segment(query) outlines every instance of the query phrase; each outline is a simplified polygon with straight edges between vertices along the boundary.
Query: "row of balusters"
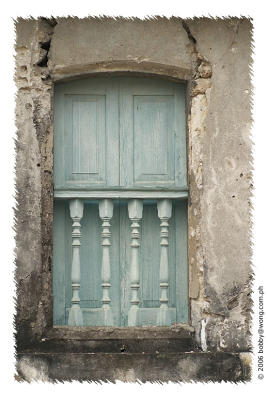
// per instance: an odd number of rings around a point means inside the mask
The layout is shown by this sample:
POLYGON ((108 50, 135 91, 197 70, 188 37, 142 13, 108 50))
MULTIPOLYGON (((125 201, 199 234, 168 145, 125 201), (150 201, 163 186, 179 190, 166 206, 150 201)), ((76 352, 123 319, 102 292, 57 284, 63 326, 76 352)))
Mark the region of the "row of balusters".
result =
MULTIPOLYGON (((69 201, 70 209, 70 215, 73 221, 72 228, 72 270, 71 274, 72 288, 72 293, 71 308, 69 312, 68 325, 75 326, 83 326, 83 315, 80 305, 79 291, 80 289, 80 250, 81 226, 80 222, 83 216, 84 205, 83 200, 77 199, 73 199, 69 201)), ((140 236, 140 222, 142 218, 143 208, 143 201, 139 199, 130 199, 128 202, 128 208, 129 218, 131 222, 131 265, 130 269, 131 293, 130 308, 128 314, 128 326, 136 326, 138 322, 139 304, 139 258, 140 236)), ((99 202, 99 214, 102 221, 102 265, 101 274, 103 322, 105 326, 113 326, 113 318, 110 295, 109 291, 111 286, 110 250, 111 242, 110 221, 113 216, 113 199, 101 199, 99 202)), ((160 244, 161 248, 159 270, 160 292, 160 304, 157 325, 170 325, 170 315, 168 309, 168 289, 169 283, 168 248, 168 234, 169 222, 172 212, 172 201, 169 199, 162 199, 157 201, 158 216, 160 220, 161 233, 160 234, 160 244)))

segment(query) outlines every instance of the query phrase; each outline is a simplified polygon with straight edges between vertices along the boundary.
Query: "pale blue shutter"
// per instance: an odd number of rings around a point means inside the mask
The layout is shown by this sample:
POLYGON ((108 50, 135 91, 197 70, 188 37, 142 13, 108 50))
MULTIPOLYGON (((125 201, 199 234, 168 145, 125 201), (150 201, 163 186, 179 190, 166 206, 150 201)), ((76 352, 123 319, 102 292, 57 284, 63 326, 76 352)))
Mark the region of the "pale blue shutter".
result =
POLYGON ((115 326, 129 326, 136 312, 130 317, 130 306, 138 307, 138 318, 134 317, 134 325, 162 325, 188 321, 187 225, 186 140, 185 113, 185 85, 163 80, 143 78, 123 78, 84 79, 55 85, 54 184, 55 192, 53 254, 54 325, 80 324, 87 326, 111 324, 115 326), (136 205, 142 208, 142 218, 131 220, 127 205, 133 199, 141 199, 132 208, 134 217, 136 205), (81 310, 82 321, 75 323, 70 316, 71 307, 81 310), (133 266, 138 265, 139 285, 135 287, 133 266), (140 240, 135 238, 135 222, 140 225, 140 240), (82 228, 75 226, 74 240, 72 245, 72 223, 77 224, 78 219, 82 228), (76 281, 78 264, 77 257, 80 258, 80 275, 78 287, 76 281), (158 218, 170 209, 171 215, 170 220, 158 218), (104 309, 108 305, 112 318, 105 316, 104 309), (72 220, 70 216, 70 198, 73 203, 72 220), (104 253, 105 263, 104 276, 102 262, 104 253), (111 226, 102 227, 103 220, 111 226), (74 261, 76 278, 71 266, 74 261), (161 316, 160 308, 168 318, 161 316), (135 293, 140 301, 135 303, 135 293), (81 238, 76 237, 80 228, 81 238), (160 204, 160 198, 168 200, 160 204), (98 207, 102 204, 102 215, 98 207), (99 215, 108 216, 101 220, 99 215), (169 278, 165 283, 166 272, 169 278), (138 240, 140 247, 135 247, 138 240), (160 226, 162 222, 162 239, 160 226), (165 233, 168 228, 168 239, 165 233), (168 220, 169 228, 165 227, 168 220))

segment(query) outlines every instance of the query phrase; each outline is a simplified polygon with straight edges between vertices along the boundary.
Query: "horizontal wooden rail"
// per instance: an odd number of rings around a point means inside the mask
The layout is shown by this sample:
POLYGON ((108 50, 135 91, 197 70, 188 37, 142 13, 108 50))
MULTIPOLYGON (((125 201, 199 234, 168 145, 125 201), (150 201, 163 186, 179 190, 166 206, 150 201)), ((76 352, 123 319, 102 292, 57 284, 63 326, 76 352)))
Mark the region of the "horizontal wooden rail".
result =
POLYGON ((188 198, 188 191, 185 190, 181 191, 146 191, 142 190, 140 191, 136 190, 134 191, 130 190, 112 191, 105 190, 101 191, 92 190, 83 190, 79 191, 75 190, 54 190, 54 198, 59 199, 108 199, 106 198, 115 199, 177 199, 184 199, 188 198))

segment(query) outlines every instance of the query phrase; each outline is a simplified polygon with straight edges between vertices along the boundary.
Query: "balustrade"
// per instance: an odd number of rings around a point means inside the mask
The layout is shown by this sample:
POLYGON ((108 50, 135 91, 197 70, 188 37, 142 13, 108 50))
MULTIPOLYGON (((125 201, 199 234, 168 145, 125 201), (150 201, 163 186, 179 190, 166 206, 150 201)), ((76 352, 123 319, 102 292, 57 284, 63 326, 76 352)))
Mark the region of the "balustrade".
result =
POLYGON ((169 228, 169 224, 168 220, 171 218, 172 210, 172 202, 168 198, 163 200, 158 200, 157 205, 158 211, 158 215, 160 219, 161 223, 160 224, 161 230, 160 237, 161 235, 160 247, 161 245, 160 264, 160 270, 159 274, 160 282, 160 288, 161 292, 160 297, 160 307, 158 319, 158 325, 171 325, 171 319, 169 310, 168 305, 168 298, 169 276, 168 249, 169 244, 168 240, 169 228))
POLYGON ((69 204, 70 210, 70 215, 73 221, 72 228, 72 269, 71 273, 72 289, 72 293, 71 308, 69 312, 68 325, 75 326, 83 326, 83 315, 80 306, 80 299, 79 295, 80 283, 80 239, 81 237, 80 226, 81 228, 80 221, 83 216, 83 210, 84 206, 83 201, 79 199, 70 200, 69 204))
POLYGON ((103 292, 102 301, 102 305, 104 317, 104 325, 109 326, 113 325, 113 318, 111 306, 111 301, 109 291, 111 285, 110 281, 111 277, 110 258, 110 248, 111 244, 110 239, 111 235, 110 228, 110 221, 113 215, 113 200, 109 199, 104 199, 99 201, 99 214, 102 221, 102 245, 103 249, 102 258, 102 273, 101 271, 103 292))
MULTIPOLYGON (((128 326, 138 326, 142 324, 140 316, 140 311, 150 312, 150 309, 141 309, 139 296, 140 282, 140 257, 139 253, 140 243, 140 223, 142 219, 143 211, 143 200, 138 198, 128 199, 128 214, 130 221, 131 232, 130 243, 130 288, 131 292, 128 316, 128 326)), ((169 220, 172 214, 172 199, 157 199, 157 206, 158 216, 160 220, 160 258, 159 263, 160 305, 159 309, 154 309, 155 320, 155 324, 161 326, 167 326, 171 324, 171 312, 168 304, 169 274, 169 261, 168 257, 169 235, 169 220)), ((112 199, 99 199, 99 215, 102 221, 102 258, 101 265, 102 307, 98 309, 102 314, 103 326, 112 326, 114 321, 110 295, 111 281, 110 248, 111 244, 111 240, 110 222, 113 216, 113 211, 114 205, 112 199)), ((83 216, 84 202, 80 199, 73 199, 69 201, 70 213, 73 222, 72 227, 72 270, 71 274, 72 286, 72 297, 68 320, 68 325, 75 326, 83 326, 83 313, 81 309, 79 293, 80 287, 80 249, 81 227, 80 222, 83 216)))
POLYGON ((136 326, 138 323, 139 300, 138 293, 140 285, 139 284, 139 258, 140 236, 140 225, 139 223, 142 217, 143 205, 143 201, 138 199, 133 199, 128 201, 128 207, 129 217, 131 221, 131 264, 130 268, 131 288, 131 304, 130 309, 128 315, 128 326, 136 326))

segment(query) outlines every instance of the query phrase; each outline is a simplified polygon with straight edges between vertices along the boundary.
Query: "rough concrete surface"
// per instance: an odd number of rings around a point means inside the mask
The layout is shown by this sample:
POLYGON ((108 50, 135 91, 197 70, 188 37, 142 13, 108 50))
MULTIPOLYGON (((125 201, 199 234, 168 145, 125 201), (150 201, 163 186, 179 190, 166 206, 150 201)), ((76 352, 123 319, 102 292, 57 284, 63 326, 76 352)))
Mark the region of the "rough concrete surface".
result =
POLYGON ((17 310, 16 319, 18 363, 18 376, 26 380, 75 379, 170 380, 248 380, 250 376, 250 319, 251 301, 250 198, 252 182, 250 127, 251 123, 250 100, 252 91, 250 80, 252 25, 250 20, 243 18, 214 19, 202 18, 183 21, 178 18, 167 19, 158 17, 147 21, 105 18, 97 19, 59 18, 19 19, 16 23, 16 73, 17 95, 16 117, 17 133, 16 187, 17 193, 16 225, 17 245, 16 254, 17 310), (52 233, 53 209, 53 81, 93 75, 99 73, 114 74, 118 73, 141 74, 188 81, 187 108, 188 175, 189 193, 188 218, 188 258, 189 262, 190 326, 161 332, 156 329, 151 332, 153 344, 134 342, 149 334, 117 329, 101 331, 92 329, 52 328, 52 233), (124 359, 120 353, 124 342, 119 343, 117 352, 114 342, 99 342, 98 347, 109 361, 101 361, 101 354, 90 357, 85 355, 73 356, 85 338, 92 341, 100 333, 100 340, 133 340, 131 350, 124 359), (44 344, 47 340, 54 344, 43 355, 44 344), (133 349, 141 352, 134 357, 133 349), (161 358, 156 352, 159 345, 161 358), (65 354, 60 354, 60 349, 64 349, 65 354), (174 335, 178 342, 172 342, 174 335))
POLYGON ((250 245, 250 194, 252 185, 250 128, 251 124, 250 101, 251 85, 250 81, 251 47, 251 22, 245 19, 215 20, 205 18, 188 22, 189 29, 196 41, 196 50, 211 64, 212 72, 210 87, 206 91, 207 109, 205 121, 205 133, 202 139, 202 179, 200 186, 202 194, 200 203, 201 209, 200 233, 202 241, 203 296, 204 300, 203 311, 208 347, 220 349, 241 350, 250 347, 249 324, 250 297, 249 299, 251 270, 250 265, 251 250, 250 245))
POLYGON ((55 73, 63 73, 65 69, 70 73, 75 73, 77 69, 83 68, 86 70, 90 65, 113 62, 114 63, 127 62, 141 64, 148 62, 155 63, 161 65, 168 65, 186 70, 191 68, 191 59, 190 52, 188 48, 189 43, 187 35, 181 24, 175 19, 160 19, 143 21, 139 20, 111 19, 79 19, 59 18, 55 27, 51 48, 49 62, 50 69, 55 73), (66 39, 69 43, 66 47, 66 39))
POLYGON ((68 380, 109 381, 114 382, 117 380, 128 382, 134 382, 138 380, 141 382, 151 381, 172 382, 190 382, 191 380, 216 382, 227 381, 238 382, 247 379, 243 371, 242 365, 238 354, 224 353, 185 353, 175 352, 177 353, 144 354, 140 353, 124 354, 117 353, 113 354, 102 353, 90 354, 86 353, 74 354, 67 353, 55 354, 35 354, 20 356, 18 358, 17 369, 23 379, 27 381, 63 381, 68 380))

